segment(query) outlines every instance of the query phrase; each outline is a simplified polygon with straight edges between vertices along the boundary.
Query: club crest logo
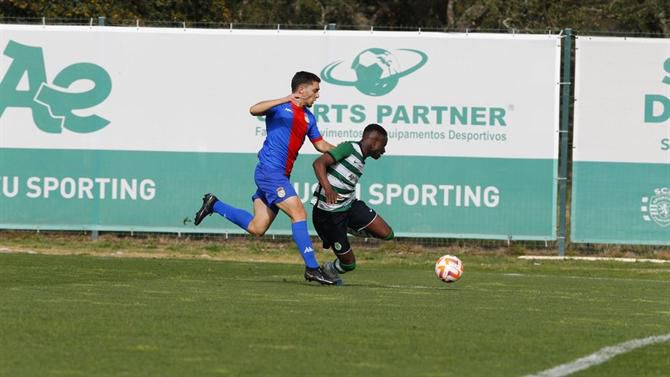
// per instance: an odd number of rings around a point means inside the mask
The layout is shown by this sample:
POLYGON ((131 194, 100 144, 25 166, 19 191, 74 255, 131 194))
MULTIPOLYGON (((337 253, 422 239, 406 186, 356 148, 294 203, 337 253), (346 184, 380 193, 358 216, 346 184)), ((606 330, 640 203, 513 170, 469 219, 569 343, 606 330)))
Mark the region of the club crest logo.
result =
POLYGON ((280 198, 284 198, 286 196, 286 192, 284 188, 282 187, 278 187, 276 190, 277 196, 280 198))
POLYGON ((334 61, 322 69, 321 76, 326 83, 342 86, 354 86, 360 93, 370 96, 382 96, 391 92, 397 86, 399 79, 416 71, 426 64, 428 58, 427 54, 421 51, 412 49, 398 49, 396 54, 381 48, 369 48, 358 54, 354 59, 350 67, 357 79, 353 80, 344 78, 347 74, 351 75, 351 71, 348 72, 344 69, 335 71, 344 61, 334 61), (401 56, 407 61, 416 60, 409 68, 404 69, 397 56, 401 56))
POLYGON ((670 188, 664 187, 666 188, 658 188, 654 190, 654 195, 641 197, 641 209, 644 221, 650 222, 652 221, 660 226, 665 227, 670 225, 670 188))

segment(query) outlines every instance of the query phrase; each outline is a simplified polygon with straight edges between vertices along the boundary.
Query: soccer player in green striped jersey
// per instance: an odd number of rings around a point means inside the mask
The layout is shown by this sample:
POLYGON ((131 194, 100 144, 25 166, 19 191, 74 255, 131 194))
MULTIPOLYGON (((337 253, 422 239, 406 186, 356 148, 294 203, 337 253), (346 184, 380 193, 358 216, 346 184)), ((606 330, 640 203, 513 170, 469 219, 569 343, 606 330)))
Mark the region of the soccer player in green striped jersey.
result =
POLYGON ((338 275, 354 270, 356 265, 354 253, 348 241, 348 233, 359 234, 386 240, 394 238, 393 230, 382 217, 355 196, 356 186, 363 173, 366 157, 378 159, 384 154, 388 139, 386 130, 378 124, 369 124, 364 130, 361 141, 355 142, 343 142, 314 161, 313 166, 319 184, 315 193, 316 199, 313 211, 313 222, 316 230, 323 243, 323 248, 332 248, 337 258, 332 262, 325 263, 321 269, 341 286, 342 280, 338 275))

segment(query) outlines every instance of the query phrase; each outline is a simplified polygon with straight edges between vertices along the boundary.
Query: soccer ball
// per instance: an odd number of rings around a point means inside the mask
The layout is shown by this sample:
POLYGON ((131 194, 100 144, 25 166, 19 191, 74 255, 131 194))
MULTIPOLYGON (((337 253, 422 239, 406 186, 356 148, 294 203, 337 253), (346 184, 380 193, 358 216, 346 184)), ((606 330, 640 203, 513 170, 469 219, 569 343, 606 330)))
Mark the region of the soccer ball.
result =
POLYGON ((459 258, 455 256, 451 255, 444 255, 437 260, 435 264, 435 273, 439 279, 446 283, 452 283, 458 281, 462 277, 464 270, 463 264, 459 258))

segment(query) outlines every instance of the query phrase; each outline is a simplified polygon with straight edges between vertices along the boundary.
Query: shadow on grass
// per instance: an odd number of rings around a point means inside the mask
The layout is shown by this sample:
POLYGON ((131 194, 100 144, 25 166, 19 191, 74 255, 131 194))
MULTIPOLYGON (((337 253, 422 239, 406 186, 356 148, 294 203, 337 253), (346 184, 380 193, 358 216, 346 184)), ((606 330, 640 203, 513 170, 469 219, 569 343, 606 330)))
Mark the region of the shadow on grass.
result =
POLYGON ((424 290, 447 291, 462 290, 459 287, 447 286, 442 287, 438 286, 407 285, 403 285, 374 283, 346 283, 340 286, 327 286, 316 283, 297 280, 281 279, 272 280, 268 279, 239 279, 247 282, 265 284, 275 284, 279 283, 297 286, 309 286, 318 288, 329 289, 359 288, 378 289, 417 289, 424 290))

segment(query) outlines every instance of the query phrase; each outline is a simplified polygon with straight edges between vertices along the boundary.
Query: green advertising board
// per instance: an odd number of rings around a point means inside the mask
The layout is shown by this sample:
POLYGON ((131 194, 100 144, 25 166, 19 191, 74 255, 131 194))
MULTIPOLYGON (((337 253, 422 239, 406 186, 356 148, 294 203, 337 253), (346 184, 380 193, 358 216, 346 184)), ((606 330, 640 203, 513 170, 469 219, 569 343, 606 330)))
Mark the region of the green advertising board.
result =
POLYGON ((571 238, 573 242, 640 244, 670 244, 670 41, 665 39, 581 37, 577 39, 574 138, 571 224, 571 238))

